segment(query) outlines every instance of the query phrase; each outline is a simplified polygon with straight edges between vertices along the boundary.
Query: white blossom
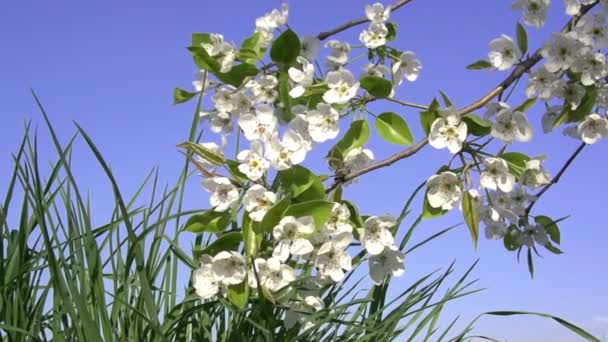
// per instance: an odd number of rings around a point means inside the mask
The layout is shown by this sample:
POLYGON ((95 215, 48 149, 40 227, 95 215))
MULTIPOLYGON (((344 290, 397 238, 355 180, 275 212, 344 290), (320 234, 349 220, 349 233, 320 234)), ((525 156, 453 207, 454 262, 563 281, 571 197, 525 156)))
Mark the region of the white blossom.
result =
POLYGON ((602 117, 598 114, 593 113, 589 115, 579 124, 578 123, 577 131, 582 141, 588 144, 593 144, 599 141, 599 140, 608 136, 608 119, 602 117))
POLYGON ((247 83, 246 87, 252 91, 254 98, 256 102, 260 102, 273 103, 278 97, 278 92, 277 90, 278 82, 277 78, 273 75, 264 75, 258 80, 252 80, 247 83))
POLYGON ((520 183, 533 189, 537 188, 550 183, 551 179, 549 174, 544 167, 543 163, 544 159, 543 157, 535 157, 537 158, 532 158, 525 163, 525 167, 520 177, 520 183))
POLYGON ((581 73, 581 85, 588 86, 592 85, 598 81, 604 79, 608 74, 608 68, 606 64, 606 56, 602 53, 590 51, 586 51, 573 63, 572 68, 573 72, 581 73))
POLYGON ((501 37, 495 39, 490 42, 490 48, 491 50, 488 55, 491 64, 497 69, 502 71, 510 69, 514 64, 518 62, 521 57, 521 53, 517 47, 512 39, 508 36, 503 34, 501 37))
POLYGON ((484 115, 484 119, 489 119, 493 117, 502 110, 510 108, 510 107, 507 103, 503 102, 491 102, 486 105, 486 111, 484 115))
POLYGON ((547 11, 551 4, 551 0, 515 0, 512 6, 515 9, 519 10, 523 10, 524 14, 524 22, 528 25, 533 26, 538 28, 543 27, 547 19, 547 11))
POLYGON ((286 24, 288 17, 289 9, 288 5, 284 3, 281 8, 281 10, 277 9, 273 9, 271 12, 267 13, 263 16, 256 19, 256 32, 260 32, 265 41, 268 43, 272 40, 274 30, 286 24))
POLYGON ((302 57, 297 57, 297 61, 300 65, 301 69, 293 67, 288 68, 288 72, 290 79, 296 84, 289 92, 290 97, 297 98, 303 95, 305 91, 305 88, 311 86, 313 83, 314 72, 315 70, 314 65, 309 62, 309 61, 302 57))
POLYGON ((576 32, 571 31, 566 33, 555 33, 551 39, 545 43, 541 53, 544 58, 546 58, 545 68, 551 72, 556 72, 562 70, 566 70, 571 67, 573 63, 577 60, 579 53, 584 46, 577 38, 576 32))
POLYGON ((344 65, 348 62, 350 51, 351 53, 351 47, 349 43, 336 40, 330 40, 326 43, 325 47, 333 49, 327 57, 327 63, 329 67, 336 68, 342 67, 344 65))
POLYGON ((333 281, 338 282, 342 280, 344 276, 344 270, 349 271, 352 269, 352 258, 345 250, 353 240, 352 233, 346 232, 338 233, 334 240, 326 241, 318 250, 314 262, 320 273, 324 276, 330 277, 333 281))
POLYGON ((241 163, 238 167, 239 171, 246 175, 250 180, 256 181, 260 179, 269 168, 270 164, 264 157, 263 150, 261 142, 256 140, 251 142, 250 149, 240 151, 237 156, 237 160, 241 163))
POLYGON ((316 59, 318 52, 320 48, 320 40, 315 36, 308 35, 301 37, 300 55, 310 61, 311 60, 316 59))
POLYGON ((384 77, 385 75, 389 75, 391 71, 388 67, 382 64, 378 64, 368 63, 364 65, 364 71, 367 75, 380 77, 384 77))
POLYGON ((428 189, 426 197, 432 208, 440 208, 444 210, 451 210, 461 198, 462 194, 462 188, 460 184, 461 182, 459 178, 455 173, 448 171, 443 172, 432 176, 428 179, 426 184, 428 189))
POLYGON ((417 80, 419 76, 422 66, 421 62, 417 58, 415 53, 411 51, 405 51, 400 54, 398 60, 393 64, 392 68, 394 80, 395 83, 400 84, 402 83, 402 79, 404 78, 412 82, 417 80))
POLYGON ((392 245, 385 248, 380 254, 372 255, 369 260, 369 273, 374 284, 379 285, 389 275, 396 277, 402 276, 405 272, 405 255, 394 246, 392 245))
POLYGON ((389 7, 384 8, 384 5, 380 3, 375 3, 367 6, 365 8, 366 17, 373 22, 378 22, 382 23, 387 21, 390 16, 391 8, 389 7))
POLYGON ((385 247, 392 246, 394 243, 394 238, 388 228, 394 227, 396 223, 395 219, 389 215, 385 215, 381 216, 372 216, 365 220, 363 224, 363 228, 359 229, 359 238, 363 246, 370 255, 378 255, 383 251, 385 247))
POLYGON ((372 49, 377 48, 386 44, 386 37, 388 34, 388 30, 385 24, 381 22, 372 22, 368 28, 364 30, 360 33, 359 39, 367 48, 372 49))
POLYGON ((467 136, 467 126, 465 122, 460 120, 460 117, 455 107, 450 107, 449 109, 442 113, 443 116, 436 119, 431 126, 429 134, 429 141, 430 145, 437 149, 448 148, 451 153, 457 153, 462 149, 462 145, 467 136))
POLYGON ((579 39, 585 44, 593 47, 597 49, 608 47, 608 28, 606 25, 606 15, 602 13, 597 13, 593 15, 586 15, 580 18, 575 27, 575 30, 579 39))
POLYGON ((359 170, 366 166, 374 160, 374 156, 373 152, 369 149, 359 148, 354 148, 347 152, 343 159, 343 171, 349 173, 359 170))
POLYGON ((308 122, 308 131, 312 140, 316 142, 322 142, 336 138, 339 132, 339 114, 331 105, 323 103, 318 103, 315 110, 311 110, 307 112, 305 120, 308 122))
POLYGON ((308 122, 306 118, 307 112, 307 108, 303 106, 304 108, 300 111, 299 106, 293 106, 292 111, 296 116, 289 122, 288 127, 288 132, 290 132, 298 137, 301 144, 306 151, 310 151, 314 147, 314 142, 309 132, 309 126, 308 122))
POLYGON ((224 36, 220 34, 210 34, 208 42, 201 43, 201 45, 205 50, 209 56, 213 57, 219 62, 220 66, 220 72, 224 73, 229 72, 236 63, 235 61, 237 52, 237 48, 233 43, 229 43, 224 40, 224 36))
POLYGON ((572 16, 578 15, 582 6, 590 4, 596 1, 594 0, 564 0, 564 2, 566 9, 566 14, 572 16))
POLYGON ((531 73, 526 91, 527 98, 531 98, 537 96, 541 99, 548 100, 555 96, 556 90, 563 86, 564 80, 561 79, 561 75, 549 71, 544 67, 543 67, 531 73))
POLYGON ((499 158, 487 158, 483 161, 486 168, 484 172, 481 173, 480 178, 480 184, 482 187, 494 190, 499 189, 504 192, 510 192, 513 188, 515 182, 515 178, 509 171, 507 162, 503 159, 499 158))
POLYGON ((248 278, 248 285, 253 288, 258 288, 258 278, 261 286, 273 292, 278 291, 287 286, 292 282, 296 280, 296 273, 291 267, 282 263, 277 257, 272 257, 265 260, 261 258, 254 259, 254 264, 255 270, 250 271, 248 278))
POLYGON ((533 132, 532 128, 528 122, 527 118, 523 112, 517 111, 510 109, 505 109, 496 114, 496 119, 491 128, 491 135, 507 143, 511 143, 515 141, 527 142, 532 138, 533 132))
POLYGON ((266 145, 266 150, 265 157, 270 160, 272 166, 278 170, 285 170, 304 161, 307 151, 301 137, 293 131, 289 130, 284 133, 283 138, 279 140, 277 135, 273 136, 266 145))
POLYGON ((192 284, 195 291, 197 295, 204 299, 208 299, 213 297, 220 292, 220 282, 216 279, 212 270, 212 258, 208 255, 203 255, 201 258, 201 263, 200 267, 193 271, 192 278, 192 284))
POLYGON ((271 106, 267 105, 260 105, 256 110, 256 115, 250 113, 240 116, 238 122, 246 138, 251 141, 256 140, 267 140, 274 135, 277 129, 278 121, 271 106))
POLYGON ((525 245, 531 248, 534 247, 535 242, 543 246, 549 243, 549 238, 547 233, 543 226, 537 225, 529 225, 524 228, 524 230, 519 232, 518 237, 518 242, 523 245, 525 245))
POLYGON ((508 230, 508 227, 501 221, 494 221, 496 222, 486 223, 485 228, 485 235, 487 239, 492 240, 498 240, 503 239, 506 234, 508 230))
POLYGON ((253 221, 260 222, 263 218, 268 210, 277 202, 277 198, 276 194, 268 190, 262 186, 258 184, 253 184, 245 193, 243 200, 243 204, 246 211, 249 212, 249 216, 253 221))
POLYGON ((328 103, 331 104, 335 103, 340 104, 346 103, 355 96, 359 88, 359 82, 355 82, 353 74, 348 70, 341 68, 337 70, 328 72, 325 79, 329 88, 323 95, 323 100, 328 103))
POLYGON ((245 279, 247 275, 246 265, 244 256, 237 252, 233 251, 221 251, 212 258, 212 271, 216 279, 226 285, 234 285, 242 283, 245 279))
POLYGON ((330 233, 334 234, 344 232, 352 232, 353 228, 350 222, 350 212, 348 208, 345 204, 335 203, 332 209, 332 212, 329 219, 325 224, 325 229, 330 233))
POLYGON ((232 184, 228 178, 224 177, 214 177, 203 180, 203 186, 207 191, 212 193, 210 197, 210 204, 214 207, 214 211, 222 212, 225 211, 238 201, 239 193, 236 187, 232 184))
POLYGON ((286 261, 289 257, 289 254, 299 256, 307 254, 313 251, 314 247, 307 238, 309 235, 313 234, 315 230, 315 226, 313 218, 310 216, 306 216, 298 218, 291 216, 287 216, 282 218, 278 225, 273 228, 273 236, 278 243, 273 252, 273 256, 282 261, 286 261))

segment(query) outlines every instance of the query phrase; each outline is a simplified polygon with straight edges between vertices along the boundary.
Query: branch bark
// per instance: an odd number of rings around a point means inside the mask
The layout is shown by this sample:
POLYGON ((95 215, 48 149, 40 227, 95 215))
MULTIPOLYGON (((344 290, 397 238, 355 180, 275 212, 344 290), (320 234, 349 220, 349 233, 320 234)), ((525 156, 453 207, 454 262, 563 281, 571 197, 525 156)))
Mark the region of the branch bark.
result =
MULTIPOLYGON (((319 33, 317 36, 318 39, 322 41, 336 34, 344 31, 350 28, 369 22, 369 19, 365 18, 357 19, 341 25, 331 30, 319 33)), ((390 6, 392 12, 396 11, 403 6, 413 1, 414 0, 399 0, 394 4, 390 6)))
MULTIPOLYGON (((533 55, 532 55, 515 67, 513 71, 507 77, 488 93, 481 98, 460 110, 458 114, 462 116, 472 112, 477 109, 481 108, 501 94, 517 80, 536 65, 542 58, 542 48, 538 48, 533 55)), ((326 192, 328 193, 342 184, 355 178, 380 168, 388 166, 400 160, 408 158, 415 154, 428 144, 428 139, 426 137, 419 142, 405 150, 397 153, 385 159, 358 170, 342 176, 335 177, 335 181, 327 188, 326 192)), ((599 3, 597 2, 582 7, 579 15, 569 20, 562 30, 562 32, 568 32, 570 28, 579 18, 583 16, 595 6, 599 3)), ((398 3, 404 2, 401 6, 410 1, 399 1, 398 3)), ((355 20, 353 26, 357 25, 355 20)))

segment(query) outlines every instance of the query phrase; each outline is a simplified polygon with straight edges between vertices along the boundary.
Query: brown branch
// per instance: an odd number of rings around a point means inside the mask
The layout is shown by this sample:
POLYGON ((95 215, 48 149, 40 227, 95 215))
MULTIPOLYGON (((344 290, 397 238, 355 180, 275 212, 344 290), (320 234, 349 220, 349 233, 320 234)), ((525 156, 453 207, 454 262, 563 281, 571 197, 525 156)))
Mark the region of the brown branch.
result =
MULTIPOLYGON (((336 34, 346 30, 353 27, 369 22, 369 19, 365 18, 357 19, 341 25, 331 30, 319 33, 317 36, 318 39, 322 41, 336 34)), ((390 6, 392 12, 396 11, 403 6, 409 3, 414 0, 399 0, 394 4, 390 6)))
POLYGON ((420 109, 427 110, 430 108, 428 106, 415 103, 407 101, 401 100, 394 98, 386 98, 385 100, 399 104, 403 106, 420 109))
POLYGON ((587 144, 583 142, 579 146, 571 156, 570 156, 566 162, 558 172, 551 180, 551 181, 542 188, 535 196, 535 198, 529 205, 526 209, 526 214, 529 214, 535 204, 543 194, 549 190, 554 184, 558 183, 561 178, 565 172, 575 159, 581 152, 587 144))
MULTIPOLYGON (((522 76, 538 63, 542 58, 542 48, 539 48, 535 53, 519 64, 515 68, 508 77, 498 84, 495 88, 478 100, 467 106, 459 111, 459 115, 463 116, 472 112, 477 109, 481 108, 501 94, 518 79, 522 76)), ((335 177, 335 181, 327 188, 326 193, 328 193, 340 185, 357 177, 370 172, 374 170, 388 166, 398 161, 412 156, 422 149, 429 142, 427 137, 405 150, 395 154, 390 157, 353 172, 346 175, 335 177)), ((597 2, 582 7, 578 16, 572 18, 563 28, 561 32, 567 32, 572 25, 581 17, 594 7, 598 2, 597 2)), ((409 1, 405 1, 403 5, 409 1)))

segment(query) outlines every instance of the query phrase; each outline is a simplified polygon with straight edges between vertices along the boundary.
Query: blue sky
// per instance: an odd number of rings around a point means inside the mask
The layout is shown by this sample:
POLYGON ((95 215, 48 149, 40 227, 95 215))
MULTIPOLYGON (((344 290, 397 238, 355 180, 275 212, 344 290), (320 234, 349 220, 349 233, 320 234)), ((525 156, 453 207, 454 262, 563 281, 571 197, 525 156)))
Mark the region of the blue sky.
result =
MULTIPOLYGON (((239 42, 252 33, 255 17, 281 5, 279 1, 167 1, 37 2, 24 0, 4 3, 0 12, 0 123, 0 165, 9 165, 25 120, 31 120, 43 130, 42 122, 30 93, 30 87, 39 95, 64 141, 74 132, 73 119, 84 127, 100 147, 127 193, 132 191, 153 166, 160 166, 162 178, 169 182, 176 178, 182 158, 175 146, 187 137, 193 105, 172 106, 172 91, 175 86, 188 87, 196 70, 186 50, 192 32, 222 32, 228 40, 239 42)), ((458 269, 463 271, 477 258, 482 259, 475 273, 486 291, 452 306, 447 315, 462 315, 464 322, 488 310, 525 310, 546 312, 561 316, 590 329, 600 335, 608 336, 607 253, 605 245, 608 235, 602 215, 608 186, 601 178, 606 166, 606 141, 586 149, 559 184, 548 192, 536 208, 537 213, 557 217, 573 215, 561 225, 564 256, 549 255, 538 260, 535 280, 530 279, 525 264, 518 264, 515 255, 504 250, 500 243, 483 240, 475 252, 465 227, 461 227, 425 249, 408 256, 406 276, 395 283, 407 287, 408 280, 456 260, 458 269)), ((396 47, 416 52, 424 66, 418 82, 405 84, 396 94, 400 99, 427 104, 440 88, 462 107, 478 98, 507 75, 496 72, 470 72, 463 67, 486 56, 489 41, 503 33, 513 36, 519 13, 510 10, 510 1, 465 0, 459 1, 416 0, 393 15, 400 29, 396 47)), ((410 191, 451 157, 446 150, 426 149, 415 157, 368 175, 346 190, 345 197, 359 203, 362 212, 398 214, 410 191)), ((310 1, 291 2, 290 26, 299 34, 315 34, 362 15, 366 1, 310 1)), ((478 325, 480 333, 511 341, 577 341, 576 337, 552 322, 534 318, 485 318, 478 325)), ((512 146, 531 155, 548 154, 548 168, 555 173, 578 143, 557 133, 544 136, 538 129, 533 144, 512 146)), ((76 152, 79 181, 95 195, 101 212, 109 209, 112 198, 107 184, 99 184, 102 173, 81 143, 76 152)), ((442 228, 461 221, 456 214, 423 223, 415 237, 418 241, 442 228)), ((417 138, 421 137, 416 110, 383 104, 369 107, 374 112, 395 111, 407 118, 417 138)), ((382 159, 400 149, 373 137, 369 147, 382 159)), ((561 1, 556 1, 547 26, 554 31, 566 20, 561 1)), ((192 182, 194 189, 188 196, 189 208, 199 208, 207 206, 207 195, 192 182)), ((549 35, 551 30, 531 31, 530 46, 536 49, 549 35)), ((530 112, 530 119, 538 126, 543 108, 539 105, 530 112)), ((355 41, 360 29, 356 28, 337 37, 355 41)), ((40 140, 43 152, 51 152, 52 148, 45 137, 40 140)), ((0 177, 5 185, 8 170, 1 166, 0 177)), ((514 103, 521 101, 522 87, 513 95, 514 103)), ((319 162, 308 162, 309 166, 323 170, 319 162)), ((322 158, 324 151, 320 151, 309 158, 322 158)))

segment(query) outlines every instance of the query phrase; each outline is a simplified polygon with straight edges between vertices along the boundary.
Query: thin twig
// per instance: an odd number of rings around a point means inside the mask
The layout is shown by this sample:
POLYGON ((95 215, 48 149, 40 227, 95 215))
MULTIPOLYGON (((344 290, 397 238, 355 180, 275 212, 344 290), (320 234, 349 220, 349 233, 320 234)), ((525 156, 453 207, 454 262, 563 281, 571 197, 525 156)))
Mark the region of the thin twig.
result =
MULTIPOLYGON (((369 22, 369 19, 365 18, 357 19, 341 25, 331 30, 319 33, 317 36, 318 39, 322 41, 336 34, 346 30, 353 27, 369 22)), ((390 6, 392 12, 396 11, 401 7, 409 3, 414 0, 399 0, 394 4, 390 6)))
POLYGON ((579 146, 575 151, 569 158, 552 180, 541 189, 535 196, 535 198, 529 205, 526 209, 526 214, 529 214, 535 204, 544 193, 549 190, 552 186, 558 182, 565 172, 575 159, 580 153, 587 144, 583 142, 579 146))
MULTIPOLYGON (((542 58, 542 48, 539 48, 534 54, 515 67, 511 74, 500 83, 486 95, 459 111, 459 115, 463 116, 472 112, 477 109, 481 108, 501 94, 518 79, 522 76, 538 63, 542 58)), ((357 177, 377 169, 391 165, 397 161, 410 157, 422 149, 428 142, 428 138, 424 137, 421 141, 405 150, 395 154, 390 157, 343 176, 336 177, 334 183, 327 188, 326 193, 328 193, 340 185, 357 177)), ((564 27, 561 31, 567 32, 573 24, 595 6, 599 2, 596 2, 589 5, 583 6, 580 11, 578 16, 571 19, 564 27)), ((404 1, 403 5, 410 1, 404 1)))
POLYGON ((385 100, 399 104, 403 106, 420 109, 427 110, 428 110, 429 107, 425 105, 415 103, 407 101, 400 100, 395 98, 386 98, 385 100))

